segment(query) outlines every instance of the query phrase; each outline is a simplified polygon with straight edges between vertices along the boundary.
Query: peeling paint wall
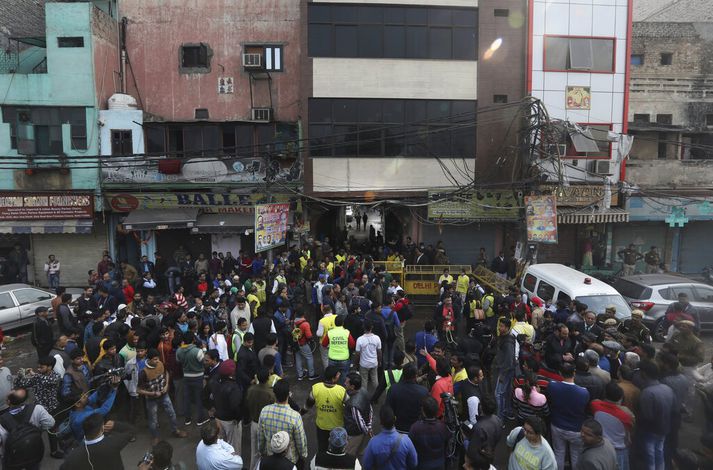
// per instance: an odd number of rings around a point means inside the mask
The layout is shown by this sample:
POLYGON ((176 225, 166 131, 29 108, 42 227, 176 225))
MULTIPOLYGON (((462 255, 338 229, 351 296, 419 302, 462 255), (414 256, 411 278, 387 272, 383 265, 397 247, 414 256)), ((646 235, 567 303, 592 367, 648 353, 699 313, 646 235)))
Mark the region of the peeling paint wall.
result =
MULTIPOLYGON (((125 0, 120 3, 119 18, 127 17, 127 47, 132 69, 127 71, 128 92, 134 96, 141 96, 145 111, 167 120, 193 120, 195 108, 208 108, 210 120, 250 120, 250 76, 242 68, 242 56, 244 44, 270 44, 283 45, 283 72, 272 72, 272 100, 275 111, 274 118, 280 121, 297 121, 300 114, 299 98, 300 76, 300 2, 289 0, 125 0), (209 73, 191 74, 179 74, 180 46, 186 43, 206 43, 212 51, 209 73), (235 83, 233 94, 218 94, 218 77, 233 77, 235 83)), ((253 85, 253 98, 256 107, 268 107, 270 101, 269 80, 256 80, 253 85)))

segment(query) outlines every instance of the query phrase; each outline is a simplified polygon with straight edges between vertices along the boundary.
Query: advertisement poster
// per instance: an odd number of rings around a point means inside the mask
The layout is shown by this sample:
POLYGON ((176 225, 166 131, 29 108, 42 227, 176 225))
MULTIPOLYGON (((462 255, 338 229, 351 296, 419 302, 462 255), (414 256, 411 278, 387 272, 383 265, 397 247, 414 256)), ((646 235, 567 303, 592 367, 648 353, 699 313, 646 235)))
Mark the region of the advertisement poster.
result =
POLYGON ((591 110, 591 94, 590 87, 578 86, 568 86, 566 89, 566 109, 587 110, 591 110))
POLYGON ((553 195, 545 196, 526 196, 525 198, 527 229, 527 236, 528 242, 533 242, 551 244, 557 244, 557 226, 556 197, 553 195))
POLYGON ((91 219, 94 215, 93 205, 95 197, 91 194, 76 194, 56 193, 52 194, 42 193, 0 193, 0 221, 32 220, 71 219, 91 219))
POLYGON ((268 250, 286 243, 286 239, 290 204, 262 204, 255 206, 255 252, 260 252, 268 250))
POLYGON ((451 196, 447 193, 429 192, 429 199, 436 202, 428 205, 428 219, 496 221, 501 220, 514 221, 518 220, 521 206, 521 199, 514 194, 512 190, 492 190, 490 191, 479 191, 457 196, 450 200, 440 200, 451 196))

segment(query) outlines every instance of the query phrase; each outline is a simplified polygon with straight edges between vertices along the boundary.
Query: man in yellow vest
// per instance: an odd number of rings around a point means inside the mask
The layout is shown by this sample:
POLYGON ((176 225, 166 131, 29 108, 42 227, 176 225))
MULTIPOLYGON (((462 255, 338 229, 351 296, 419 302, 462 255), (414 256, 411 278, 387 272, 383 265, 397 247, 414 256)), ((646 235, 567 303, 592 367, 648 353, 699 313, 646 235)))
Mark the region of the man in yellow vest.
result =
POLYGON ((314 384, 306 403, 306 408, 311 408, 316 405, 316 419, 318 446, 318 451, 328 451, 329 434, 331 430, 337 427, 344 427, 344 407, 345 403, 349 398, 344 387, 338 384, 341 375, 338 368, 330 365, 326 369, 324 374, 325 378, 324 382, 314 384))
POLYGON ((462 314, 462 309, 466 304, 466 296, 469 288, 470 282, 470 278, 466 273, 466 269, 462 267, 461 273, 458 277, 456 283, 456 292, 460 295, 461 301, 461 312, 462 314))
POLYGON ((321 346, 328 347, 328 362, 329 366, 337 367, 340 372, 340 379, 339 384, 343 386, 350 367, 350 351, 355 348, 355 341, 348 330, 343 327, 344 321, 344 317, 340 316, 335 316, 334 327, 327 332, 323 337, 321 346))
POLYGON ((287 280, 285 276, 285 272, 283 268, 280 268, 277 275, 275 277, 273 284, 271 293, 273 294, 271 295, 276 295, 278 293, 278 289, 280 285, 286 286, 287 284, 287 280))
POLYGON ((323 370, 328 366, 328 347, 321 345, 323 340, 331 329, 334 328, 336 316, 334 315, 330 306, 323 306, 323 312, 324 316, 319 320, 316 334, 320 342, 320 355, 322 360, 323 370))

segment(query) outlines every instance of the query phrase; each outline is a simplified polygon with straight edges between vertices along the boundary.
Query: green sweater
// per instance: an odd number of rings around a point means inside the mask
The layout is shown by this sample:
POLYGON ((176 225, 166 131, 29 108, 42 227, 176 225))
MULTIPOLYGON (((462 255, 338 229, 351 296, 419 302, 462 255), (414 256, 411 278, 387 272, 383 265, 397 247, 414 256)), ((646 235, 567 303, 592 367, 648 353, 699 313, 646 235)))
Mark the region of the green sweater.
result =
POLYGON ((176 357, 182 368, 184 377, 192 378, 199 377, 203 377, 204 371, 203 359, 204 355, 203 351, 194 344, 191 344, 187 346, 181 346, 176 353, 176 357))

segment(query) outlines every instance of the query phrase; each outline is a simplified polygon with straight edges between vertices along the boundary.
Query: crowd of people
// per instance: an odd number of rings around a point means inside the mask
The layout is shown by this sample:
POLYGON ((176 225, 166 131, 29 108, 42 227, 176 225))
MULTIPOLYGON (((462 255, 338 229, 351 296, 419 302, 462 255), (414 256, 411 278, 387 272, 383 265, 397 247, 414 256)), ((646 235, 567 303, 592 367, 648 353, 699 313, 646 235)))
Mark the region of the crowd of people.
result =
MULTIPOLYGON (((431 315, 414 319, 416 310, 397 277, 369 255, 357 255, 347 246, 332 249, 328 239, 282 252, 270 262, 259 255, 213 253, 210 259, 200 254, 194 262, 183 246, 173 256, 175 266, 164 266, 161 255, 133 266, 123 260, 117 267, 106 252, 91 276, 82 296, 75 300, 59 286, 51 311, 38 307, 31 335, 39 360, 36 370, 0 371, 0 449, 5 469, 42 469, 45 431, 49 436, 50 458, 64 459, 64 469, 126 468, 119 451, 136 438, 137 425, 145 420, 153 447, 139 466, 144 469, 180 468, 171 462, 173 444, 186 440, 188 427, 198 426, 201 438, 188 469, 404 469, 490 469, 504 445, 511 454, 496 467, 514 469, 668 469, 676 458, 681 420, 690 419, 695 389, 706 398, 713 390, 713 369, 704 360, 693 309, 683 298, 672 306, 672 331, 658 353, 638 310, 621 322, 612 306, 599 316, 577 301, 567 304, 521 295, 516 287, 505 293, 488 292, 466 269, 452 275, 447 268, 440 277, 439 298, 431 315), (303 415, 313 412, 317 446, 309 448, 303 415), (298 404, 291 391, 299 381, 309 383, 308 399, 298 404), (418 323, 415 334, 407 334, 408 323, 418 323)), ((427 249, 407 240, 383 256, 391 261, 419 262, 427 249)), ((431 250, 435 257, 446 257, 441 243, 431 250)))

